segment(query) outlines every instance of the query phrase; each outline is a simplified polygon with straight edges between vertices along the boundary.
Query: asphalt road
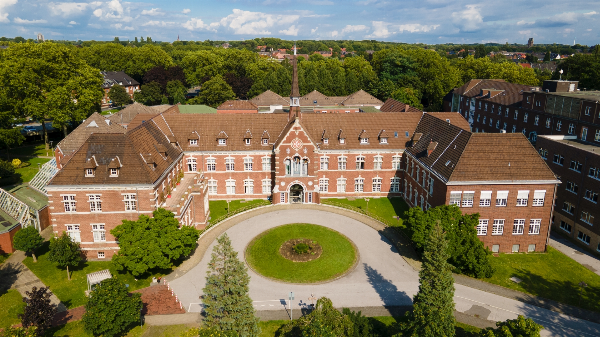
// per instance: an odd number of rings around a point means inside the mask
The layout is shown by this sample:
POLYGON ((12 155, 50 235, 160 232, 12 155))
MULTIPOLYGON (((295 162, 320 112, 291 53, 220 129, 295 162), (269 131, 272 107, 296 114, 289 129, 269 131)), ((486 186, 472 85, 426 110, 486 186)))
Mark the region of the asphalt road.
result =
MULTIPOLYGON (((284 224, 304 222, 325 226, 340 232, 354 242, 360 253, 360 258, 357 266, 353 271, 341 278, 327 283, 309 285, 284 283, 267 279, 249 270, 250 280, 250 294, 256 310, 281 310, 290 305, 286 298, 292 290, 295 294, 295 300, 290 304, 295 309, 300 309, 315 298, 324 296, 330 298, 336 307, 409 306, 412 302, 412 298, 418 291, 418 273, 407 263, 386 238, 381 236, 377 231, 357 221, 341 215, 316 210, 294 209, 262 214, 241 222, 227 230, 233 246, 242 259, 247 244, 256 236, 266 230, 284 224)), ((519 314, 530 317, 546 327, 541 336, 600 336, 600 325, 564 315, 517 301, 457 284, 455 295, 456 310, 485 319, 499 321, 516 318, 519 314)), ((210 254, 205 254, 200 263, 181 277, 169 282, 188 312, 201 312, 201 296, 204 285, 210 254)), ((211 252, 215 242, 206 251, 211 252)))

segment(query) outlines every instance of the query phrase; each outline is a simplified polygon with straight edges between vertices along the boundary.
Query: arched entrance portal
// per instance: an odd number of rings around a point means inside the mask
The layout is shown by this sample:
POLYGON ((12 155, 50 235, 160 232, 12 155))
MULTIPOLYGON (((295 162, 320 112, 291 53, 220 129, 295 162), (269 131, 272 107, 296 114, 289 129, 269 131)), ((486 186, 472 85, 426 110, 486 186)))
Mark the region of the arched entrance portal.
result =
POLYGON ((303 203, 304 201, 304 197, 303 188, 300 184, 295 184, 290 187, 289 202, 293 204, 296 203, 303 203))

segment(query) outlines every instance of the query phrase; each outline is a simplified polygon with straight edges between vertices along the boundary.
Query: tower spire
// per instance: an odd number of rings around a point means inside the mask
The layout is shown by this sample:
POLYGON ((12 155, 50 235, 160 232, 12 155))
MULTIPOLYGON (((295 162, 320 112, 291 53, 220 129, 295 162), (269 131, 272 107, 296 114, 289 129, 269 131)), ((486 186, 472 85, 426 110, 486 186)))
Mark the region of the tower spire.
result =
POLYGON ((300 106, 299 101, 300 93, 299 95, 298 75, 297 62, 296 49, 294 46, 294 55, 292 58, 292 64, 293 68, 292 77, 292 81, 290 97, 290 103, 289 118, 299 117, 300 111, 300 106))

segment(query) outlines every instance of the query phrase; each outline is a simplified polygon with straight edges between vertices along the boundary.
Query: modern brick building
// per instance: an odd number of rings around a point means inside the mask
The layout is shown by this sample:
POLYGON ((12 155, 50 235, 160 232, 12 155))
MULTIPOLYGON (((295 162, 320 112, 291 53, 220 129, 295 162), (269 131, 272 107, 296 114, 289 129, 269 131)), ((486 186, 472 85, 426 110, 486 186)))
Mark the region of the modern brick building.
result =
POLYGON ((555 135, 557 136, 539 136, 536 144, 542 157, 552 169, 562 182, 557 191, 556 204, 554 215, 553 227, 559 232, 572 238, 583 247, 595 252, 600 252, 600 231, 597 226, 600 218, 600 208, 598 204, 598 196, 600 192, 600 144, 593 142, 585 142, 575 136, 555 135))

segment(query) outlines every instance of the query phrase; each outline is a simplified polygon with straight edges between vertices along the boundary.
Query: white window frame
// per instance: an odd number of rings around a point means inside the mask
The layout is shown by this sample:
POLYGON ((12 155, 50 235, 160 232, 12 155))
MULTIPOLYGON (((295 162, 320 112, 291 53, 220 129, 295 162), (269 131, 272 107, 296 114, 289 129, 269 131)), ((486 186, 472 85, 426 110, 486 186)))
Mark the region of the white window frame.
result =
POLYGON ((271 171, 271 157, 269 156, 264 156, 266 157, 262 157, 262 169, 264 172, 268 172, 271 171))
POLYGON ((401 168, 401 156, 397 155, 394 155, 392 158, 392 169, 396 170, 400 170, 401 168))
POLYGON ((461 203, 462 195, 462 191, 451 191, 450 195, 449 204, 450 205, 455 205, 459 207, 460 207, 461 203))
POLYGON ((85 177, 93 177, 95 176, 94 173, 95 170, 91 168, 87 168, 89 169, 85 169, 85 177))
POLYGON ((227 142, 227 139, 225 138, 219 138, 218 141, 218 145, 221 146, 225 146, 227 142))
POLYGON ((234 195, 235 193, 236 181, 233 179, 230 179, 226 180, 226 194, 229 195, 234 195))
POLYGON ((104 259, 105 257, 105 252, 101 251, 98 251, 97 254, 97 258, 100 259, 104 259))
POLYGON ((360 144, 369 144, 368 138, 360 138, 360 144))
POLYGON ((363 192, 364 190, 364 178, 355 178, 355 192, 363 192))
POLYGON ((81 238, 80 225, 78 224, 67 224, 66 227, 66 231, 69 236, 73 242, 76 242, 81 243, 81 238))
POLYGON ((516 206, 518 206, 523 207, 528 205, 529 193, 531 191, 527 190, 519 190, 518 193, 517 197, 516 206))
POLYGON ((512 234, 515 235, 522 235, 524 232, 525 219, 514 219, 513 224, 513 229, 512 234))
POLYGON ((463 206, 461 207, 473 207, 474 197, 475 192, 473 191, 465 191, 464 193, 463 191, 462 201, 461 205, 463 206))
POLYGON ((118 177, 118 169, 116 168, 111 168, 110 171, 110 175, 108 176, 113 177, 118 177))
POLYGON ((62 196, 63 202, 65 212, 76 212, 76 204, 75 195, 64 195, 62 196))
POLYGON ((338 170, 346 170, 347 166, 347 157, 345 156, 339 156, 338 159, 338 170))
POLYGON ((544 206, 544 202, 545 198, 546 190, 535 190, 532 202, 532 206, 536 207, 540 207, 544 206))
POLYGON ((372 192, 381 192, 382 186, 382 178, 378 177, 374 177, 376 178, 372 178, 372 192))
POLYGON ((125 211, 136 211, 137 209, 137 197, 135 193, 126 193, 128 194, 123 194, 123 198, 125 209, 125 211))
POLYGON ((492 191, 481 191, 480 193, 480 197, 479 206, 482 207, 490 207, 491 205, 491 203, 492 191))
POLYGON ((539 235, 540 233, 541 223, 541 219, 530 219, 530 222, 528 234, 533 235, 539 235))
POLYGON ((357 156, 356 157, 356 170, 364 170, 365 168, 365 157, 361 155, 357 156))
POLYGON ((328 170, 329 168, 329 157, 325 156, 321 156, 323 157, 320 157, 320 170, 328 170))
POLYGON ((337 193, 345 193, 346 191, 346 178, 338 178, 337 181, 337 193))
POLYGON ((189 141, 189 145, 192 146, 197 146, 198 144, 198 140, 196 139, 190 139, 189 141))
POLYGON ((251 157, 244 157, 244 171, 252 171, 253 169, 253 158, 251 157))
POLYGON ((208 182, 207 187, 208 185, 208 191, 209 195, 216 195, 218 190, 218 181, 214 179, 209 179, 208 182))
POLYGON ((271 189, 272 183, 271 179, 263 179, 262 182, 262 193, 265 194, 269 194, 271 193, 271 189))
POLYGON ((244 194, 254 194, 254 187, 253 180, 251 179, 245 179, 244 182, 244 194))
MULTIPOLYGON (((214 158, 210 157, 206 159, 207 163, 207 172, 216 171, 216 158, 214 158)), ((195 163, 194 163, 191 165, 195 165, 195 163)))
POLYGON ((505 207, 507 206, 507 202, 509 191, 497 191, 496 203, 496 207, 505 207))
POLYGON ((400 181, 401 181, 399 177, 392 177, 391 179, 390 188, 390 192, 393 193, 399 193, 400 191, 400 181))
POLYGON ((503 230, 505 222, 505 220, 503 219, 494 219, 492 231, 492 235, 503 235, 503 230))
POLYGON ((235 171, 235 158, 233 157, 226 157, 225 160, 226 171, 235 171))
POLYGON ((106 237, 105 224, 103 223, 100 223, 96 224, 91 224, 92 227, 93 237, 94 242, 104 242, 106 241, 106 237))
POLYGON ((374 170, 381 170, 383 165, 383 156, 379 155, 375 155, 377 156, 374 156, 374 170))
POLYGON ((483 236, 487 235, 489 220, 487 219, 479 219, 479 222, 477 226, 477 235, 479 236, 483 236))
POLYGON ((88 195, 88 202, 90 206, 90 212, 102 212, 101 197, 101 195, 99 194, 95 194, 93 195, 88 195))
POLYGON ((325 178, 320 178, 319 181, 319 192, 328 192, 328 183, 329 179, 325 178))

